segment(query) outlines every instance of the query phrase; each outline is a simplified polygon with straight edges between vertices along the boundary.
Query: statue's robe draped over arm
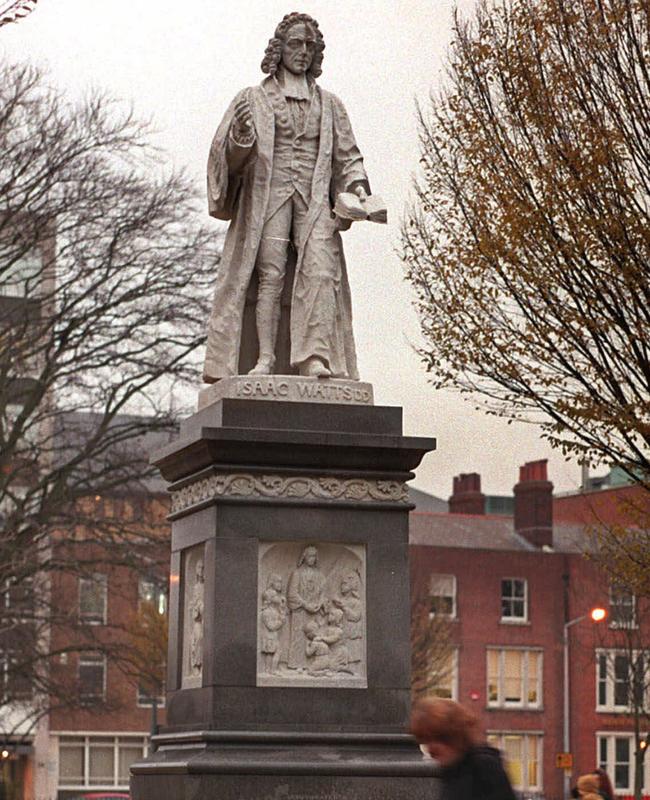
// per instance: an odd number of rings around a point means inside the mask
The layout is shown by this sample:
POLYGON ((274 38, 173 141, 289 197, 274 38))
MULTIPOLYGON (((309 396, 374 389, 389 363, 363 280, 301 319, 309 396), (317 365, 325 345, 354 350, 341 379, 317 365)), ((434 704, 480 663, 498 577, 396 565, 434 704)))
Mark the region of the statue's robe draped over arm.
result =
MULTIPOLYGON (((360 185, 370 194, 370 187, 363 163, 363 158, 357 146, 348 116, 344 106, 338 97, 332 94, 333 132, 333 145, 331 195, 331 203, 334 204, 339 193, 353 191, 360 185)), ((351 221, 346 221, 349 227, 351 221)))
POLYGON ((260 240, 269 193, 273 148, 274 127, 273 114, 260 87, 254 87, 241 91, 231 103, 213 138, 208 161, 208 199, 210 215, 218 219, 230 221, 217 274, 211 315, 209 321, 204 376, 205 382, 213 382, 227 376, 237 374, 244 306, 260 240), (255 141, 247 155, 233 147, 230 131, 233 123, 235 106, 244 96, 248 99, 256 133, 255 141))
POLYGON ((209 214, 218 219, 228 221, 233 218, 235 205, 242 183, 242 174, 247 166, 255 157, 255 140, 248 146, 237 145, 230 133, 235 118, 234 109, 238 102, 248 93, 246 89, 237 95, 230 105, 212 141, 208 160, 207 181, 209 214))
MULTIPOLYGON (((269 200, 275 130, 273 112, 263 85, 241 91, 230 105, 213 139, 208 164, 208 186, 209 212, 215 218, 230 221, 216 280, 213 308, 209 323, 204 380, 212 382, 237 373, 244 306, 256 259, 269 200), (236 104, 243 96, 247 96, 257 136, 251 148, 234 148, 230 134, 236 104)), ((313 224, 325 208, 329 213, 337 193, 350 190, 360 183, 369 189, 361 155, 356 145, 348 118, 340 99, 320 89, 322 98, 321 131, 318 156, 312 182, 312 196, 304 239, 308 239, 313 224)), ((342 364, 343 372, 353 379, 358 379, 352 324, 350 291, 339 233, 336 237, 341 263, 341 286, 336 299, 338 326, 335 360, 342 364)), ((291 324, 292 349, 300 343, 301 331, 292 317, 291 324)), ((300 271, 304 240, 298 250, 296 272, 300 271)))

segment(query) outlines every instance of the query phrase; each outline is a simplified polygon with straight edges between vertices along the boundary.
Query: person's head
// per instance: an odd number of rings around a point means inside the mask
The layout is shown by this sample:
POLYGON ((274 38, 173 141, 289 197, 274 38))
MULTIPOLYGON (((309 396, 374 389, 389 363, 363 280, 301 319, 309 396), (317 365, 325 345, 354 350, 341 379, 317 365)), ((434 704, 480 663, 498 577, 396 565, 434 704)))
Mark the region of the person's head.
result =
POLYGON ((202 582, 204 577, 204 564, 202 559, 198 559, 195 566, 195 577, 197 582, 202 582))
POLYGON ((597 775, 593 773, 589 773, 579 777, 577 781, 577 788, 579 796, 582 800, 596 800, 600 798, 599 791, 599 779, 597 775))
POLYGON ((600 794, 601 793, 610 800, 613 800, 614 796, 614 790, 610 779, 606 771, 601 768, 596 768, 593 773, 598 777, 600 794))
POLYGON ((319 626, 316 621, 312 620, 305 624, 303 631, 307 639, 311 641, 318 634, 319 630, 319 626))
POLYGON ((276 28, 274 37, 269 40, 261 66, 263 72, 274 76, 280 64, 294 74, 308 74, 315 78, 320 75, 325 45, 317 21, 307 14, 293 12, 286 15, 276 28))
POLYGON ((271 573, 268 577, 267 582, 267 589, 271 589, 277 592, 282 592, 282 578, 279 574, 275 573, 271 573))
POLYGON ((454 701, 431 697, 427 697, 416 701, 411 716, 411 732, 423 749, 443 767, 447 766, 461 759, 466 752, 479 741, 477 718, 469 711, 454 701))
POLYGON ((360 591, 360 579, 358 573, 351 571, 342 576, 340 587, 340 591, 343 596, 350 594, 354 597, 359 597, 360 591))
POLYGON ((268 606, 272 605, 276 596, 276 592, 272 589, 267 588, 262 595, 262 600, 263 608, 268 608, 268 606))
POLYGON ((300 559, 298 565, 306 564, 307 566, 314 567, 317 565, 318 557, 318 552, 315 546, 307 546, 303 551, 300 559))
POLYGON ((343 611, 335 606, 330 606, 327 613, 327 622, 333 625, 340 626, 343 618, 343 611))

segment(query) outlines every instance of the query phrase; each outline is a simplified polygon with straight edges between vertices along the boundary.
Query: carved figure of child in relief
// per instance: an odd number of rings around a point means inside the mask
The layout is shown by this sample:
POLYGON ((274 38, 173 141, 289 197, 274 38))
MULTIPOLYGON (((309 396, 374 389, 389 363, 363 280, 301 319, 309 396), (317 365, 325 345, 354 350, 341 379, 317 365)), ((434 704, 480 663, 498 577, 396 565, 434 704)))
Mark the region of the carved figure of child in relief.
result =
POLYGON ((330 675, 330 666, 329 645, 324 642, 319 636, 320 626, 316 621, 312 620, 305 625, 304 632, 307 641, 306 642, 305 650, 308 664, 307 671, 309 675, 330 675))
POLYGON ((307 14, 290 13, 279 24, 267 48, 261 69, 269 75, 260 85, 243 89, 233 100, 213 139, 208 165, 209 212, 213 217, 230 221, 216 283, 212 313, 209 321, 204 380, 211 383, 238 373, 244 306, 252 279, 257 276, 256 325, 259 355, 251 374, 268 375, 275 371, 280 299, 284 284, 290 247, 297 252, 290 307, 290 365, 305 377, 358 377, 352 325, 350 292, 340 233, 351 223, 333 214, 333 203, 341 192, 353 192, 364 202, 371 189, 343 102, 317 85, 325 44, 317 22, 307 14))
POLYGON ((349 667, 349 655, 348 650, 343 640, 343 629, 342 625, 343 617, 343 613, 341 609, 331 606, 327 613, 326 622, 315 638, 315 641, 325 642, 329 649, 329 667, 334 672, 344 672, 352 674, 352 670, 349 667))
POLYGON ((355 571, 350 571, 343 576, 340 583, 340 596, 332 599, 332 603, 342 611, 343 615, 342 625, 343 629, 343 638, 347 647, 349 656, 349 663, 353 665, 363 660, 363 637, 364 633, 363 612, 363 603, 360 596, 361 592, 361 580, 359 574, 355 571))
POLYGON ((277 673, 281 654, 280 649, 279 633, 285 622, 287 617, 286 601, 282 594, 282 577, 276 574, 270 574, 267 583, 267 588, 262 596, 261 622, 263 627, 261 639, 261 649, 265 672, 272 675, 277 673))

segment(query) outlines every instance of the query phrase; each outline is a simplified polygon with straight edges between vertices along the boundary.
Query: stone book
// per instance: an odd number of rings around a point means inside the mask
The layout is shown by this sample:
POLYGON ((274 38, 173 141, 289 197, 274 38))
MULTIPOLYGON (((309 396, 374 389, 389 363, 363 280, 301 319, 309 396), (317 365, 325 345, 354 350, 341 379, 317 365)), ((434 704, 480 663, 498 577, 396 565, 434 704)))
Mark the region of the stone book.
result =
POLYGON ((345 192, 338 194, 334 209, 335 214, 341 218, 348 219, 355 221, 366 220, 383 224, 387 223, 387 208, 385 203, 379 195, 370 195, 363 201, 354 193, 345 192))

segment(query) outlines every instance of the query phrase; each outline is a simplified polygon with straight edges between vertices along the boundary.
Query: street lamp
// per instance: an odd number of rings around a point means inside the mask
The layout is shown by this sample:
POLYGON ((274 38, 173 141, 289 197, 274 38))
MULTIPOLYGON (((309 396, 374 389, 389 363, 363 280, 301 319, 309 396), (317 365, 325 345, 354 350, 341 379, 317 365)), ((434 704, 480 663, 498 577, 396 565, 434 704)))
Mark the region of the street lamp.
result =
MULTIPOLYGON (((569 638, 568 634, 569 628, 587 618, 589 618, 594 622, 601 622, 607 615, 607 611, 601 607, 595 607, 589 613, 570 620, 564 624, 563 633, 563 709, 564 713, 563 718, 563 747, 565 753, 570 753, 570 717, 569 694, 569 638)), ((570 770, 564 769, 564 799, 568 798, 570 791, 570 770)))

